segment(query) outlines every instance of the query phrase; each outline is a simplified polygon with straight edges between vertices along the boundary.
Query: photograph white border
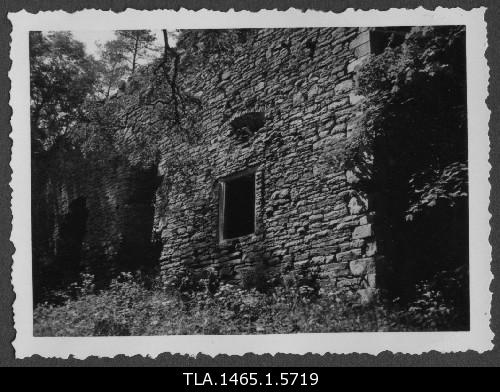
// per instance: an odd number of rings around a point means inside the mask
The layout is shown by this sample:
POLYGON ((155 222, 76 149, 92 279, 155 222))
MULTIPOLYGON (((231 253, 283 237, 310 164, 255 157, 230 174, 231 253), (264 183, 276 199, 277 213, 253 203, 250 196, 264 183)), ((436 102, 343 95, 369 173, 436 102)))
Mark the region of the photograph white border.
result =
POLYGON ((14 304, 14 322, 16 337, 13 343, 17 359, 37 355, 48 357, 85 359, 90 356, 105 357, 141 355, 154 358, 163 353, 196 355, 200 353, 212 356, 219 354, 235 355, 288 353, 293 354, 360 353, 377 354, 384 351, 396 353, 420 354, 434 350, 442 353, 463 352, 469 350, 484 352, 493 348, 490 324, 491 293, 489 288, 493 277, 490 268, 491 261, 489 200, 490 191, 489 174, 490 169, 488 127, 490 112, 487 105, 489 70, 485 56, 487 37, 484 7, 471 10, 437 8, 433 11, 420 8, 413 10, 399 9, 362 11, 350 9, 342 13, 290 10, 286 11, 234 12, 170 10, 142 11, 128 9, 120 14, 109 11, 89 10, 72 13, 52 11, 33 14, 23 11, 7 15, 13 26, 10 56, 13 63, 9 75, 11 82, 10 105, 13 111, 11 120, 13 144, 11 166, 13 172, 11 181, 13 224, 11 239, 15 247, 12 281, 16 297, 14 304), (471 327, 470 332, 346 333, 260 335, 204 335, 137 337, 45 338, 33 336, 32 266, 31 241, 30 91, 28 31, 149 29, 244 28, 348 27, 450 25, 467 25, 467 62, 469 146, 469 216, 471 327))

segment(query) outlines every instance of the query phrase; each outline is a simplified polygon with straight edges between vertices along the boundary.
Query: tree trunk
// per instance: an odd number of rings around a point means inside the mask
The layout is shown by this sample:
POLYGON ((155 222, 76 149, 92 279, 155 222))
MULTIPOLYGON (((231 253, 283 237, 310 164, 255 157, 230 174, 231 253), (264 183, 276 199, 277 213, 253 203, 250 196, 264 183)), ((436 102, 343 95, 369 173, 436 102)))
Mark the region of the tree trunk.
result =
POLYGON ((139 35, 136 36, 136 37, 134 49, 133 54, 132 69, 131 73, 133 74, 135 71, 137 54, 138 50, 139 42, 139 35))

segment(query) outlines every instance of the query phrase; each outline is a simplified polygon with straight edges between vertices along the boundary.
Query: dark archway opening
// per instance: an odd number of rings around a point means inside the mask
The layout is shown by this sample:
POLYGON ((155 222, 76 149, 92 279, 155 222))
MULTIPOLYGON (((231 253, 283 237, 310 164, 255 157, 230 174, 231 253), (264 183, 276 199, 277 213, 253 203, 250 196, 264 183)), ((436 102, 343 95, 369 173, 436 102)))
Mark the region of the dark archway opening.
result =
POLYGON ((122 242, 115 263, 118 272, 140 272, 145 279, 145 283, 149 284, 159 274, 159 259, 162 248, 161 240, 156 236, 153 229, 154 225, 155 201, 156 190, 161 182, 161 177, 158 176, 156 166, 146 170, 136 169, 132 170, 129 178, 130 188, 122 207, 122 215, 121 230, 122 242))

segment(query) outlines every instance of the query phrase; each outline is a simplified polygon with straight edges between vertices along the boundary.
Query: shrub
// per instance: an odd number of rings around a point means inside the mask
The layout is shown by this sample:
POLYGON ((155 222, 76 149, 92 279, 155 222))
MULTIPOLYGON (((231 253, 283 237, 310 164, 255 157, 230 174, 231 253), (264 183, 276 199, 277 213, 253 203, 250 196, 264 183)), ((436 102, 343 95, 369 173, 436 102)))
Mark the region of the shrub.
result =
POLYGON ((376 303, 365 306, 360 305, 357 296, 350 292, 323 288, 317 290, 301 283, 275 287, 264 294, 255 288, 247 289, 229 284, 220 284, 215 291, 207 284, 203 290, 194 290, 181 296, 158 290, 146 289, 143 284, 130 274, 123 274, 114 280, 109 288, 98 293, 82 291, 78 298, 70 298, 61 306, 46 304, 37 307, 34 312, 34 330, 36 336, 105 336, 199 334, 256 334, 385 331, 406 331, 447 329, 452 312, 443 307, 440 297, 425 291, 428 287, 422 287, 422 298, 428 302, 416 302, 408 309, 397 309, 387 304, 376 303))
POLYGON ((416 288, 416 297, 409 305, 405 312, 401 312, 401 316, 406 322, 417 326, 423 329, 438 330, 465 330, 469 329, 469 302, 467 298, 464 298, 464 293, 469 292, 463 287, 468 283, 467 275, 464 269, 460 268, 452 272, 447 271, 443 271, 435 275, 433 279, 419 283, 416 288))
POLYGON ((251 264, 252 266, 241 271, 241 277, 242 287, 247 290, 255 289, 262 293, 268 292, 279 283, 277 278, 273 274, 269 266, 270 262, 270 258, 268 254, 259 250, 242 255, 244 262, 251 264))
POLYGON ((261 262, 258 262, 253 268, 247 269, 242 271, 242 287, 247 290, 255 289, 259 292, 264 293, 269 291, 273 285, 272 278, 269 274, 267 267, 261 262))

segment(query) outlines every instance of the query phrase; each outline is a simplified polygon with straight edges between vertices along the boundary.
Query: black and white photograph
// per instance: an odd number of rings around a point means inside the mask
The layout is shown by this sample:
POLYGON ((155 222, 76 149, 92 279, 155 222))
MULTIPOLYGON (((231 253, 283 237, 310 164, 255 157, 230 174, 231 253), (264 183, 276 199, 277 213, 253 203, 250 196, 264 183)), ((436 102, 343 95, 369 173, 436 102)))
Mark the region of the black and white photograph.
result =
POLYGON ((422 336, 436 332, 465 333, 471 332, 471 269, 473 264, 489 267, 489 259, 471 259, 471 216, 471 201, 472 179, 470 144, 483 139, 480 122, 471 122, 471 75, 467 23, 408 24, 408 19, 369 26, 365 20, 357 26, 293 26, 190 28, 144 23, 144 28, 74 29, 30 28, 26 35, 29 57, 29 138, 28 187, 30 231, 30 293, 33 338, 220 336, 316 336, 406 333, 422 336))

